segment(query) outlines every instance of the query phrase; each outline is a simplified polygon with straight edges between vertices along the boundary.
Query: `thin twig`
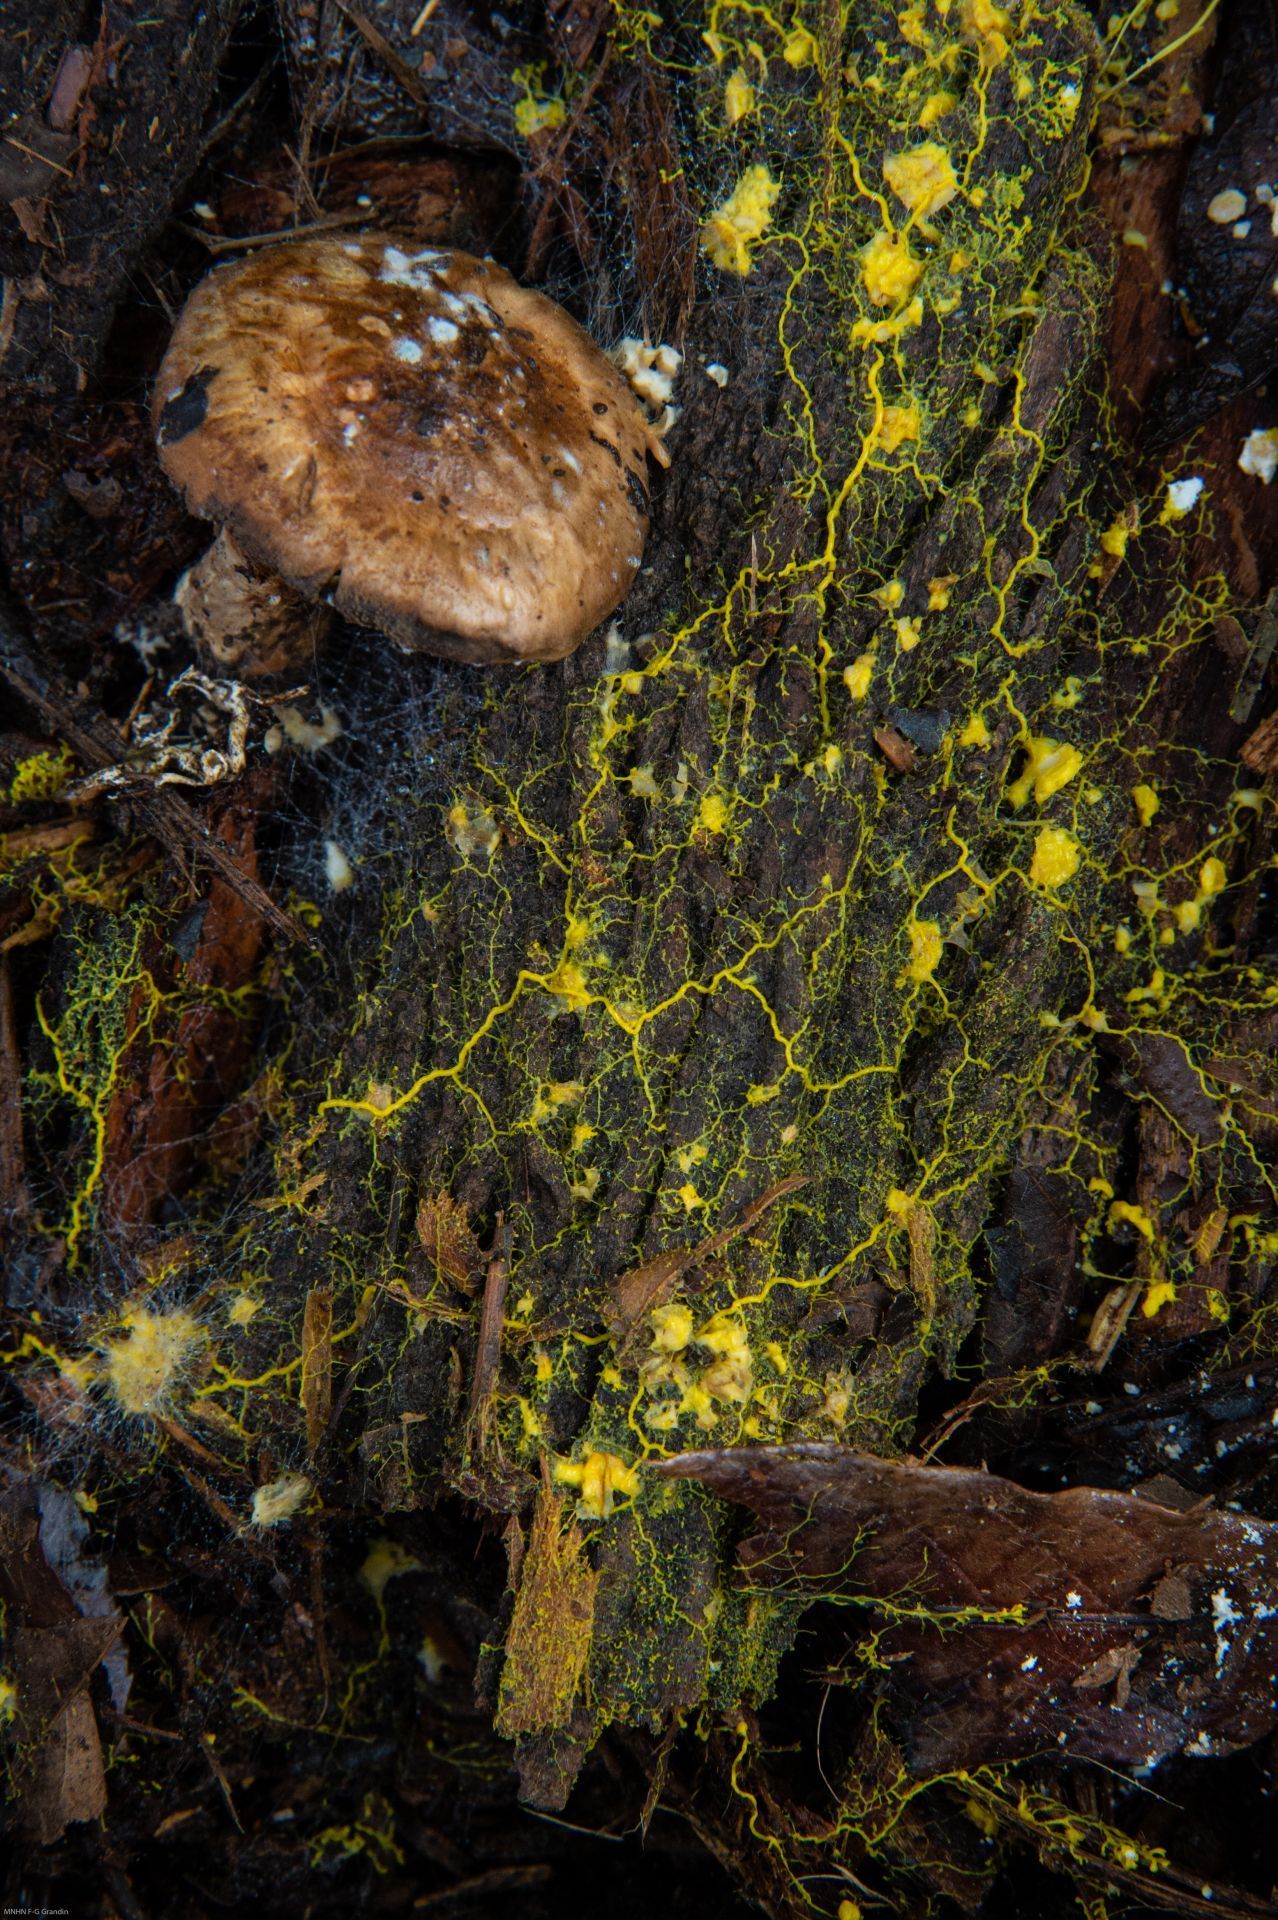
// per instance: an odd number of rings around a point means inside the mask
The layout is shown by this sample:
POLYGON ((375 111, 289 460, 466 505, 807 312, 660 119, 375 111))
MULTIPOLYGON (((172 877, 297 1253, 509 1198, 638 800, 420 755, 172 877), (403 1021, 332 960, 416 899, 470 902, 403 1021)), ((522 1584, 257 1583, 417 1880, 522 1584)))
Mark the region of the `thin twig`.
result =
POLYGON ((5 143, 31 158, 70 179, 75 177, 72 170, 11 135, 5 134, 3 138, 5 143))
POLYGON ((202 161, 225 134, 229 132, 241 115, 253 105, 271 78, 275 67, 275 60, 267 60, 242 94, 202 137, 199 154, 202 161))
POLYGON ((451 1886, 419 1896, 413 1901, 413 1911, 418 1912, 443 1908, 459 1902, 468 1903, 492 1893, 506 1894, 544 1884, 552 1878, 552 1867, 547 1863, 530 1863, 526 1865, 496 1868, 456 1882, 451 1886))
POLYGON ((216 256, 278 243, 300 240, 314 233, 354 226, 367 222, 367 211, 352 211, 320 217, 302 226, 240 236, 220 236, 207 234, 183 222, 174 221, 173 225, 186 236, 199 242, 212 255, 216 256))

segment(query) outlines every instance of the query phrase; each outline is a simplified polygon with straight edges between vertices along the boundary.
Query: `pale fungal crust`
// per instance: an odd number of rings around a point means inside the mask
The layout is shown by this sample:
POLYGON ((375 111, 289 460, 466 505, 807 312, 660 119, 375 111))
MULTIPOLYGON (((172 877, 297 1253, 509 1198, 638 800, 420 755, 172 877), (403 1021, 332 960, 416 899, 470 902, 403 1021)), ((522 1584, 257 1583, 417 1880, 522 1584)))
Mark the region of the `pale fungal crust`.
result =
POLYGON ((1191 512, 1204 490, 1205 482, 1201 476, 1190 476, 1168 483, 1164 518, 1181 518, 1191 512))
POLYGON ((159 374, 153 408, 161 462, 194 513, 219 523, 256 567, 411 647, 471 662, 554 660, 569 655, 626 594, 639 567, 648 521, 646 457, 669 458, 624 379, 568 314, 488 260, 440 249, 403 250, 389 237, 373 234, 354 239, 319 238, 268 248, 208 276, 186 304, 159 374))
POLYGON ((251 1509, 251 1524, 264 1529, 280 1525, 293 1517, 310 1500, 313 1489, 308 1479, 299 1473, 287 1473, 277 1479, 258 1487, 254 1493, 251 1509))
POLYGON ((681 410, 670 404, 683 357, 679 351, 666 343, 654 347, 627 335, 611 350, 608 357, 624 376, 629 386, 646 409, 661 410, 655 419, 645 412, 653 452, 663 465, 669 465, 669 456, 664 447, 665 437, 679 417, 681 410))
POLYGON ((182 1307, 160 1312, 142 1304, 123 1313, 116 1335, 102 1344, 100 1371, 112 1399, 124 1415, 158 1417, 168 1410, 180 1385, 191 1371, 204 1345, 203 1332, 194 1314, 182 1307))
POLYGON ((1278 471, 1278 429, 1255 429, 1249 433, 1243 442, 1237 463, 1241 471, 1260 480, 1266 485, 1270 484, 1278 471))
POLYGON ((1207 205, 1207 217, 1216 224, 1231 225, 1240 220, 1246 212, 1247 203, 1246 198, 1238 189, 1230 187, 1217 193, 1207 205))

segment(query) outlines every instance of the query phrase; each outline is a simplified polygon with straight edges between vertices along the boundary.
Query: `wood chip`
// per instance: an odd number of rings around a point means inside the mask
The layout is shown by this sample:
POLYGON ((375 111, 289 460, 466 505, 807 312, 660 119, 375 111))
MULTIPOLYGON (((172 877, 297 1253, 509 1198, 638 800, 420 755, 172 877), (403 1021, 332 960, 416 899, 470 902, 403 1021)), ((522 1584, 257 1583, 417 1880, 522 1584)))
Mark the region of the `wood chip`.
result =
POLYGON ((1250 734, 1240 750, 1240 758, 1247 767, 1261 775, 1278 771, 1278 710, 1261 722, 1250 734))
POLYGON ((509 1265, 512 1231, 499 1213, 493 1249, 485 1281, 468 1419, 468 1449, 481 1458, 487 1451, 491 1437, 492 1405, 498 1377, 505 1304, 509 1282, 509 1265))
POLYGON ((876 726, 873 731, 873 738, 881 753, 898 772, 907 773, 913 771, 916 757, 914 747, 894 726, 876 726))
POLYGON ((613 1300, 603 1309, 611 1329, 624 1341, 634 1332, 647 1313, 664 1303, 678 1278, 690 1268, 703 1262, 747 1231, 761 1215, 780 1200, 808 1184, 808 1175, 794 1174, 781 1179, 745 1207, 737 1223, 719 1231, 695 1246, 672 1249, 624 1273, 613 1283, 613 1300))
POLYGON ((308 1453, 313 1457, 328 1426, 332 1407, 332 1319, 333 1293, 331 1287, 311 1288, 307 1296, 303 1317, 301 1399, 305 1420, 308 1453))

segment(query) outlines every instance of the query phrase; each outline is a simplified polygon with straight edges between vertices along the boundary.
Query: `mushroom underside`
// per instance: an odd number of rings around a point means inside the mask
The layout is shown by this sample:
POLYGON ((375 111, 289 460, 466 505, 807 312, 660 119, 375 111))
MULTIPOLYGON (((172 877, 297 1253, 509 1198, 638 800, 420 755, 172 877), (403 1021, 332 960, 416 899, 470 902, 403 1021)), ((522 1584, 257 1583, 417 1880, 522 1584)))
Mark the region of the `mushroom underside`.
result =
POLYGON ((334 612, 350 623, 385 635, 404 649, 462 664, 489 665, 554 662, 569 656, 580 642, 578 633, 537 635, 536 648, 514 649, 497 634, 474 629, 465 634, 433 624, 407 610, 393 610, 343 583, 342 568, 301 574, 283 568, 236 516, 225 524, 210 549, 183 575, 175 594, 188 634, 213 668, 249 677, 296 673, 307 665, 331 628, 334 612))

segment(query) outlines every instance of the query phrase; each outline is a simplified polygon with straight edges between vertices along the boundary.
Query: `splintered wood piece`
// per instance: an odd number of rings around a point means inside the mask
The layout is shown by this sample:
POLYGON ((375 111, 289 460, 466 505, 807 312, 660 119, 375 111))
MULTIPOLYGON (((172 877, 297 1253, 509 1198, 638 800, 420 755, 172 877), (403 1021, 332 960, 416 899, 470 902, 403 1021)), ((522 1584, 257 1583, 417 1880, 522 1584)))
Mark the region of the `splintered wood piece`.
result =
POLYGON ((332 1323, 333 1293, 331 1288, 321 1287, 309 1290, 304 1311, 302 1336, 301 1402, 305 1420, 308 1454, 314 1456, 329 1424, 332 1405, 332 1323))
POLYGON ((510 1274, 509 1265, 512 1231, 499 1212, 492 1251, 485 1281, 468 1417, 468 1448, 481 1458, 487 1451, 491 1437, 492 1409, 499 1369, 503 1321, 510 1274))
POLYGON ((613 1285, 613 1300, 604 1310, 613 1332, 628 1339, 648 1312, 663 1304, 675 1282, 685 1271, 717 1253, 743 1234, 774 1204, 808 1184, 808 1175, 794 1173, 776 1182, 745 1207, 737 1221, 694 1246, 672 1249, 622 1274, 613 1285))

